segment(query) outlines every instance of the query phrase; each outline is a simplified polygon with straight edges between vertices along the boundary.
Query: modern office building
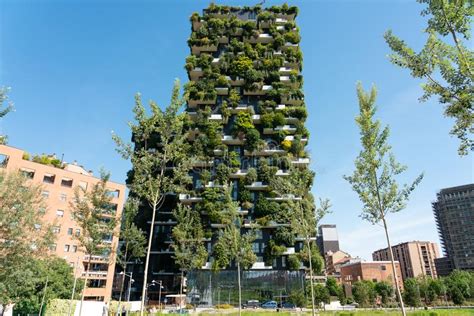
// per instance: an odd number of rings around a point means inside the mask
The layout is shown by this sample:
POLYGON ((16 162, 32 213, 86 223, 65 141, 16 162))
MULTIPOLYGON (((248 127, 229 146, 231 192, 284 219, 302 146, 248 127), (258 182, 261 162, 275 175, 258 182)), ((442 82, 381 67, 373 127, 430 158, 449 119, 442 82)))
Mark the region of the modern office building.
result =
POLYGON ((437 194, 437 200, 432 203, 433 210, 444 254, 447 259, 440 259, 436 261, 440 271, 439 275, 447 275, 452 269, 469 270, 474 270, 474 184, 469 184, 460 186, 443 189, 437 194))
MULTIPOLYGON (((424 241, 413 241, 401 243, 392 247, 394 259, 400 263, 403 280, 420 276, 428 276, 433 278, 437 278, 437 274, 434 260, 440 257, 437 243, 435 243, 424 241)), ((372 256, 374 261, 388 261, 390 260, 388 247, 373 252, 372 256)))
MULTIPOLYGON (((340 270, 342 283, 345 289, 346 295, 351 296, 352 294, 351 289, 354 282, 365 280, 369 280, 374 282, 387 281, 393 285, 395 284, 392 269, 391 261, 362 261, 358 260, 356 261, 351 261, 341 266, 340 270)), ((397 276, 401 275, 400 263, 396 260, 395 265, 397 276)), ((398 277, 398 286, 403 290, 403 281, 401 277, 398 277)))
POLYGON ((334 253, 340 250, 339 246, 339 242, 337 230, 336 225, 329 225, 320 225, 318 228, 317 244, 322 255, 324 256, 330 251, 334 253))
MULTIPOLYGON (((190 54, 185 65, 190 81, 185 85, 186 111, 190 118, 189 139, 192 146, 193 169, 190 173, 193 181, 188 194, 170 195, 157 216, 148 280, 163 280, 162 296, 179 292, 180 272, 173 259, 171 232, 176 222, 171 211, 179 203, 190 206, 195 212, 199 212, 206 238, 203 242, 208 252, 207 262, 199 269, 187 275, 187 292, 208 303, 217 303, 217 298, 226 294, 236 283, 236 265, 232 262, 218 273, 210 273, 220 254, 215 245, 228 225, 236 225, 242 234, 252 231, 257 235, 251 247, 258 260, 242 274, 246 291, 254 291, 254 287, 258 288, 258 295, 276 295, 292 282, 300 287, 304 276, 304 266, 298 255, 303 246, 303 239, 292 230, 290 222, 294 211, 290 206, 294 202, 312 203, 310 192, 313 175, 308 168, 310 160, 305 149, 309 136, 304 124, 307 115, 302 88, 302 55, 299 44, 299 31, 295 23, 298 8, 285 5, 266 8, 256 7, 231 7, 212 4, 201 14, 195 13, 191 16, 190 54), (280 177, 291 180, 291 173, 302 175, 298 178, 308 180, 297 186, 288 186, 277 192, 273 186, 274 180, 280 177), (292 190, 296 187, 304 191, 300 196, 292 190)), ((137 281, 132 290, 132 297, 138 297, 144 267, 133 270, 137 281)), ((148 296, 150 300, 157 300, 158 290, 151 287, 148 296)), ((147 217, 142 215, 142 228, 147 231, 147 217)))
MULTIPOLYGON (((118 241, 119 224, 114 235, 104 236, 104 256, 92 256, 90 269, 86 269, 89 257, 85 255, 76 237, 81 234, 81 228, 77 226, 70 209, 70 204, 74 196, 74 189, 79 186, 89 190, 101 180, 75 163, 64 163, 52 156, 43 155, 30 158, 25 151, 8 146, 0 145, 0 171, 13 172, 21 172, 33 182, 42 186, 42 194, 46 207, 38 210, 43 213, 43 224, 51 224, 57 240, 51 249, 52 253, 66 260, 75 270, 76 277, 88 278, 88 283, 85 293, 85 300, 93 300, 108 301, 111 295, 115 263, 115 251, 118 241)), ((115 211, 116 220, 120 220, 125 197, 125 186, 114 182, 108 182, 108 187, 112 196, 111 209, 115 211)))

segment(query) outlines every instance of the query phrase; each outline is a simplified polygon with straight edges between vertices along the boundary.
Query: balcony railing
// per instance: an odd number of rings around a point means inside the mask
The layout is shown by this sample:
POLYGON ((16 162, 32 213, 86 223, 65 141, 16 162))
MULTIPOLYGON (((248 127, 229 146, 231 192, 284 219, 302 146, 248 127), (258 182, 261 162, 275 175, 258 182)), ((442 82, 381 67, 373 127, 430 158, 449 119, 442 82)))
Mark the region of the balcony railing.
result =
POLYGON ((268 185, 263 183, 264 182, 254 182, 250 185, 245 185, 245 189, 246 188, 250 190, 266 190, 270 187, 268 185))
POLYGON ((89 261, 89 257, 91 261, 92 262, 103 262, 108 263, 110 259, 108 256, 99 256, 95 255, 91 256, 88 255, 84 256, 83 261, 89 261))
POLYGON ((179 194, 179 198, 180 202, 186 204, 199 202, 203 200, 201 197, 195 197, 188 194, 179 194))

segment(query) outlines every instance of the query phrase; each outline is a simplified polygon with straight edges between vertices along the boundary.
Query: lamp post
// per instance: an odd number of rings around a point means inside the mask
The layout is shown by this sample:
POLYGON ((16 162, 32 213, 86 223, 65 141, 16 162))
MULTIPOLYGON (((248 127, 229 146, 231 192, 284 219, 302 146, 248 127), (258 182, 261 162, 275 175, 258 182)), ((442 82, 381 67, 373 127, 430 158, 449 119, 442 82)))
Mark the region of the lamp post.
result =
POLYGON ((157 282, 159 285, 159 303, 160 315, 162 310, 161 305, 161 292, 163 288, 162 284, 162 280, 160 280, 157 282))
POLYGON ((146 307, 146 304, 147 306, 149 300, 148 295, 148 291, 149 287, 153 286, 159 283, 157 282, 159 281, 153 280, 151 282, 146 285, 145 297, 144 299, 145 305, 144 307, 146 307))
MULTIPOLYGON (((127 301, 128 303, 130 299, 131 285, 134 282, 133 277, 133 272, 132 272, 129 274, 128 274, 123 271, 122 270, 119 274, 124 276, 124 278, 127 277, 130 279, 128 285, 127 301)), ((118 315, 120 315, 122 311, 121 308, 121 301, 120 299, 119 304, 117 311, 118 315)))

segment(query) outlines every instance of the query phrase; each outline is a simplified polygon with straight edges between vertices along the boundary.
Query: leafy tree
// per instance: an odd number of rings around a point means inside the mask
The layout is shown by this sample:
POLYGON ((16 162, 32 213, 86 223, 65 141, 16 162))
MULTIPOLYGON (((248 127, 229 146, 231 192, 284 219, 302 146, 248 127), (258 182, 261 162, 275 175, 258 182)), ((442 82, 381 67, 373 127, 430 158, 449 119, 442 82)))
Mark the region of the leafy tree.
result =
POLYGON ((125 274, 127 270, 127 264, 133 259, 141 259, 145 254, 145 249, 146 239, 142 230, 137 227, 134 222, 136 216, 138 212, 138 201, 132 198, 129 198, 126 203, 123 210, 121 230, 120 231, 120 239, 122 245, 118 252, 116 261, 117 265, 121 267, 123 272, 119 300, 119 310, 120 307, 125 280, 125 274))
POLYGON ((109 238, 115 234, 118 222, 114 214, 110 214, 111 197, 107 186, 110 176, 110 174, 102 170, 100 176, 101 180, 94 184, 91 191, 87 191, 85 187, 77 186, 75 189, 73 201, 71 203, 71 208, 75 221, 81 230, 81 234, 77 238, 81 247, 83 248, 84 254, 88 257, 86 269, 85 286, 82 292, 81 303, 79 309, 79 315, 81 315, 85 291, 87 284, 92 256, 102 255, 105 253, 110 253, 111 249, 104 244, 104 239, 109 238))
MULTIPOLYGON (((41 309, 43 310, 50 300, 55 299, 69 299, 72 293, 74 281, 74 276, 73 269, 64 259, 55 256, 48 258, 27 260, 21 264, 22 268, 21 272, 10 277, 17 277, 23 282, 16 290, 19 295, 19 299, 14 308, 14 313, 23 314, 32 314, 37 313, 41 309), (40 306, 44 296, 43 308, 40 306)), ((75 293, 80 293, 83 284, 81 280, 76 286, 77 292, 75 293)))
POLYGON ((337 284, 337 280, 333 277, 328 277, 326 281, 326 286, 331 296, 337 296, 338 294, 339 289, 339 285, 337 284))
POLYGON ((398 212, 405 208, 409 196, 422 179, 423 175, 418 176, 411 185, 405 185, 400 189, 396 177, 405 171, 406 167, 397 162, 388 142, 389 131, 388 127, 381 129, 380 121, 374 119, 376 108, 375 104, 377 92, 374 86, 369 93, 365 93, 360 82, 357 86, 357 91, 359 102, 360 114, 355 119, 360 129, 362 149, 355 161, 355 170, 352 176, 344 176, 358 195, 363 204, 362 219, 366 220, 373 224, 382 223, 384 227, 394 279, 396 290, 403 316, 406 314, 398 283, 399 276, 397 275, 388 231, 387 214, 398 212))
POLYGON ((376 292, 375 291, 375 286, 373 282, 369 280, 361 280, 363 281, 358 281, 353 284, 352 289, 353 296, 355 301, 361 306, 366 307, 371 306, 374 304, 376 292))
POLYGON ((404 298, 407 304, 413 307, 417 307, 421 304, 420 295, 420 290, 419 285, 416 279, 412 278, 410 278, 404 281, 404 298))
POLYGON ((465 155, 474 149, 474 141, 471 136, 474 131, 474 114, 473 110, 474 96, 474 71, 473 67, 474 61, 474 53, 468 44, 471 39, 470 31, 474 9, 473 1, 461 0, 452 1, 446 0, 419 0, 417 1, 428 6, 421 12, 421 16, 429 16, 428 25, 425 31, 428 35, 427 41, 423 48, 417 53, 402 40, 397 37, 390 31, 385 32, 385 40, 393 52, 390 58, 392 63, 403 68, 410 70, 413 77, 426 80, 423 85, 424 93, 420 101, 425 101, 433 96, 437 96, 441 104, 445 105, 445 116, 455 119, 455 124, 450 133, 460 139, 459 155, 465 155))
POLYGON ((313 286, 314 296, 314 300, 316 305, 319 306, 324 303, 329 303, 330 301, 330 294, 328 289, 322 284, 316 284, 313 286))
POLYGON ((150 102, 151 115, 147 115, 139 94, 135 98, 135 106, 133 110, 135 117, 135 123, 129 123, 135 144, 135 148, 130 144, 125 143, 114 133, 113 138, 117 145, 119 153, 126 159, 131 161, 133 169, 129 173, 129 187, 132 195, 137 197, 149 205, 152 210, 147 251, 146 255, 142 293, 141 315, 143 315, 144 302, 147 283, 151 243, 153 239, 153 227, 157 211, 163 205, 167 192, 180 193, 191 180, 188 174, 190 167, 190 160, 188 154, 187 134, 184 128, 184 123, 187 117, 185 113, 178 113, 184 102, 180 97, 180 83, 176 81, 173 88, 170 105, 163 111, 154 101, 150 102))
MULTIPOLYGON (((13 110, 13 103, 6 100, 8 100, 8 96, 7 94, 9 89, 4 87, 0 87, 0 119, 4 117, 6 115, 13 110), (3 104, 7 102, 6 105, 3 104)), ((7 140, 7 136, 3 135, 0 135, 0 144, 6 144, 7 140)))
POLYGON ((298 307, 305 307, 306 303, 306 299, 303 290, 293 290, 295 291, 291 291, 288 298, 288 301, 298 307))
POLYGON ((377 294, 381 297, 381 301, 383 305, 386 305, 392 297, 394 292, 393 286, 388 282, 386 281, 383 281, 375 283, 374 289, 377 294))
POLYGON ((252 243, 255 239, 255 235, 251 232, 248 232, 242 235, 240 227, 231 224, 221 231, 218 239, 214 247, 214 256, 215 258, 212 269, 216 270, 227 267, 233 260, 237 266, 237 271, 239 295, 239 316, 241 313, 242 302, 241 283, 241 268, 248 269, 256 262, 257 258, 252 249, 252 243))
POLYGON ((471 287, 473 283, 472 279, 474 276, 470 273, 466 271, 455 270, 447 277, 443 279, 445 283, 447 288, 447 293, 455 305, 462 305, 467 298, 471 297, 471 291, 472 291, 471 287))
MULTIPOLYGON (((178 224, 173 228, 172 233, 173 240, 172 247, 174 251, 174 259, 181 270, 181 280, 183 280, 183 273, 192 270, 202 267, 206 262, 208 254, 203 242, 204 234, 199 213, 193 210, 187 205, 178 204, 178 207, 173 210, 173 214, 178 224)), ((182 288, 183 284, 181 281, 180 294, 182 293, 182 288)))
POLYGON ((292 218, 290 220, 292 230, 300 237, 304 238, 305 244, 303 251, 300 253, 303 262, 307 262, 309 266, 312 313, 313 316, 315 315, 314 295, 313 276, 313 272, 320 273, 324 265, 323 261, 316 246, 312 240, 316 235, 316 228, 319 222, 329 211, 330 205, 329 200, 320 200, 319 208, 315 205, 313 196, 310 192, 314 177, 314 173, 309 170, 303 170, 296 168, 291 168, 289 173, 290 175, 286 177, 271 177, 270 182, 270 186, 276 195, 284 196, 284 195, 296 197, 287 202, 288 206, 292 211, 291 214, 292 218))
POLYGON ((29 286, 25 267, 30 261, 44 256, 48 253, 47 249, 51 246, 54 240, 50 227, 42 222, 40 210, 45 206, 41 194, 41 187, 31 183, 20 173, 12 173, 0 172, 0 223, 9 223, 9 225, 0 225, 0 309, 10 304, 18 303, 21 298, 26 286, 29 286))

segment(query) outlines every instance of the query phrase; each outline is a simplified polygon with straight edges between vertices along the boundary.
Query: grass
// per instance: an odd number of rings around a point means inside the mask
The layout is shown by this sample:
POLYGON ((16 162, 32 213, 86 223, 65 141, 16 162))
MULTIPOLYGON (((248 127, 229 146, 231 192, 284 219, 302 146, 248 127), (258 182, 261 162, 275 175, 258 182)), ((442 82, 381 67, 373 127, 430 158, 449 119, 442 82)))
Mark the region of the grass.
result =
MULTIPOLYGON (((474 316, 474 309, 447 309, 443 310, 426 310, 408 311, 408 315, 413 316, 474 316)), ((399 311, 368 310, 360 310, 358 311, 349 311, 319 312, 318 316, 360 316, 383 315, 391 315, 389 316, 402 315, 399 311)), ((311 312, 306 312, 286 311, 277 313, 274 311, 243 311, 242 316, 267 316, 271 315, 288 316, 304 315, 305 316, 311 315, 311 312)), ((234 311, 228 312, 217 311, 212 313, 201 313, 198 315, 207 316, 214 316, 218 315, 235 316, 239 313, 234 311)))

